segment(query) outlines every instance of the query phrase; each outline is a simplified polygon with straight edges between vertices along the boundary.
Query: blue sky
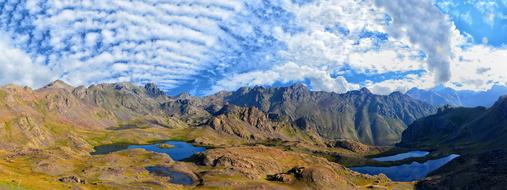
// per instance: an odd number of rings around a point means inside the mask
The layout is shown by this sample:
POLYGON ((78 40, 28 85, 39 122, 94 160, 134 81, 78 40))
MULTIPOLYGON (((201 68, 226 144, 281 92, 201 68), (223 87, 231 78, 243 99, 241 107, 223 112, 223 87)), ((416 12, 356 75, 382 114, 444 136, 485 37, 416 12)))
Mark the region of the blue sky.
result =
POLYGON ((154 82, 170 94, 186 92, 196 95, 204 95, 223 90, 234 90, 242 86, 277 86, 303 82, 314 90, 341 92, 366 87, 377 93, 386 94, 395 91, 405 91, 413 87, 428 88, 439 85, 443 85, 458 89, 485 90, 494 85, 506 85, 507 79, 501 71, 507 69, 507 32, 507 1, 394 0, 177 0, 168 2, 151 0, 113 1, 0 0, 0 84, 15 83, 36 88, 56 79, 61 79, 77 86, 97 83, 127 81, 139 84, 154 82))
POLYGON ((486 44, 497 47, 504 46, 507 41, 507 15, 507 5, 505 1, 451 1, 439 0, 435 3, 441 10, 443 12, 449 15, 458 29, 464 34, 472 37, 474 43, 484 43, 482 39, 487 39, 486 44))

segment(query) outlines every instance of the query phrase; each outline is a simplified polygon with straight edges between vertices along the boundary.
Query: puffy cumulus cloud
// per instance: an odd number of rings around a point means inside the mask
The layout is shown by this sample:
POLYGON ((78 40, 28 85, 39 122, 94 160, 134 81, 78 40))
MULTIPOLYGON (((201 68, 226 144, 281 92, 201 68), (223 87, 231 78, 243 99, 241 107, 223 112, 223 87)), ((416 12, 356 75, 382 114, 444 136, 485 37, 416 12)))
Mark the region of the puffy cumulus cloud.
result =
POLYGON ((223 90, 234 90, 240 87, 244 86, 267 85, 272 85, 277 82, 287 83, 297 81, 303 81, 308 80, 313 90, 318 90, 336 92, 345 92, 350 90, 359 88, 359 85, 351 84, 346 81, 346 79, 341 76, 335 77, 333 78, 329 73, 309 66, 297 64, 292 62, 289 62, 284 64, 276 66, 269 70, 263 71, 254 71, 240 74, 236 74, 221 80, 212 89, 210 93, 214 93, 223 90))
POLYGON ((507 48, 494 48, 489 46, 479 45, 475 45, 465 48, 460 48, 456 50, 457 54, 456 58, 451 61, 452 65, 451 70, 453 71, 453 75, 450 81, 449 86, 456 89, 464 89, 477 91, 490 89, 494 85, 507 85, 507 77, 504 72, 507 71, 507 65, 505 61, 507 58, 507 48))
POLYGON ((393 49, 386 49, 386 50, 359 52, 353 53, 349 55, 349 64, 358 72, 372 74, 381 74, 395 71, 400 72, 412 71, 417 70, 424 68, 423 63, 424 60, 420 57, 418 51, 412 51, 409 49, 398 49, 397 51, 393 49))
POLYGON ((286 59, 301 64, 327 65, 331 64, 330 67, 334 67, 342 65, 347 59, 347 55, 355 51, 371 48, 373 40, 378 40, 373 36, 367 36, 368 33, 384 33, 383 23, 384 15, 380 12, 372 11, 368 1, 344 0, 333 0, 329 1, 316 1, 308 3, 303 6, 287 2, 284 5, 286 9, 295 15, 294 22, 301 27, 302 31, 295 34, 284 32, 276 31, 276 38, 286 43, 288 47, 285 51, 280 52, 286 59), (360 42, 363 42, 362 47, 360 42))
POLYGON ((423 50, 427 55, 427 61, 429 70, 435 72, 435 81, 444 83, 450 80, 451 76, 449 60, 450 62, 451 51, 450 40, 452 25, 447 16, 442 13, 433 3, 431 0, 375 0, 376 5, 384 9, 392 18, 392 23, 388 27, 389 34, 396 38, 408 38, 409 41, 423 50))
POLYGON ((15 47, 11 42, 10 38, 6 38, 4 34, 0 32, 0 84, 7 84, 11 83, 19 85, 24 85, 34 87, 40 87, 46 84, 52 79, 52 75, 46 67, 42 65, 34 63, 31 59, 31 57, 21 50, 15 47))
POLYGON ((416 87, 422 89, 428 89, 434 87, 433 76, 430 74, 425 73, 421 75, 409 74, 404 77, 400 79, 389 79, 378 82, 367 81, 365 86, 370 89, 373 93, 385 95, 389 94, 395 91, 398 91, 404 93, 412 88, 416 87))
MULTIPOLYGON (((490 89, 493 85, 507 85, 507 78, 504 71, 507 70, 507 66, 504 61, 507 60, 507 47, 502 47, 498 48, 481 44, 473 44, 471 37, 463 34, 453 26, 451 29, 450 43, 452 55, 450 62, 450 70, 452 74, 451 79, 444 85, 459 90, 463 90, 482 91, 490 89)), ((389 79, 378 82, 367 81, 365 85, 375 93, 384 94, 388 94, 393 91, 399 91, 404 92, 409 89, 415 87, 423 89, 428 89, 433 87, 438 84, 432 78, 434 73, 428 72, 423 72, 418 75, 410 74, 398 79, 389 79)))

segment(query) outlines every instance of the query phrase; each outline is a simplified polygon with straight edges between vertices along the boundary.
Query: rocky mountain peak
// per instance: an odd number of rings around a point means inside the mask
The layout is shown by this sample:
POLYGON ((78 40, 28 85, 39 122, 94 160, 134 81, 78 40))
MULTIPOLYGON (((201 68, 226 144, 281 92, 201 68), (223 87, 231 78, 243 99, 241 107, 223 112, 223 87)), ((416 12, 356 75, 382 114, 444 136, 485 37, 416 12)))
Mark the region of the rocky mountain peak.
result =
POLYGON ((372 94, 372 93, 368 88, 364 87, 362 87, 359 91, 363 94, 372 94))
POLYGON ((63 81, 58 79, 59 80, 56 80, 49 84, 43 87, 43 89, 63 89, 72 90, 73 88, 72 86, 68 84, 63 81))
POLYGON ((373 94, 368 88, 364 87, 358 90, 354 90, 346 92, 345 94, 352 95, 350 94, 355 95, 373 95, 373 94))
POLYGON ((308 87, 302 83, 298 82, 299 83, 296 83, 290 86, 289 88, 294 89, 303 89, 308 90, 308 87))
POLYGON ((188 92, 184 92, 179 94, 175 97, 178 99, 188 99, 192 97, 188 92))
POLYGON ((133 86, 135 85, 130 84, 132 83, 124 82, 120 82, 118 83, 113 83, 112 86, 114 89, 119 91, 122 90, 130 90, 136 87, 133 86))
POLYGON ((497 107, 501 108, 502 110, 506 110, 507 112, 507 95, 504 95, 498 98, 498 99, 492 107, 492 108, 497 107))
POLYGON ((165 94, 162 90, 161 91, 155 83, 146 83, 144 87, 146 91, 149 96, 156 97, 161 96, 165 94))
POLYGON ((399 91, 395 91, 390 94, 388 95, 391 96, 395 96, 399 97, 400 96, 404 96, 404 94, 399 91))
POLYGON ((286 91, 287 92, 293 95, 298 97, 302 95, 308 95, 310 93, 310 89, 305 85, 302 83, 296 83, 293 85, 288 87, 286 91))

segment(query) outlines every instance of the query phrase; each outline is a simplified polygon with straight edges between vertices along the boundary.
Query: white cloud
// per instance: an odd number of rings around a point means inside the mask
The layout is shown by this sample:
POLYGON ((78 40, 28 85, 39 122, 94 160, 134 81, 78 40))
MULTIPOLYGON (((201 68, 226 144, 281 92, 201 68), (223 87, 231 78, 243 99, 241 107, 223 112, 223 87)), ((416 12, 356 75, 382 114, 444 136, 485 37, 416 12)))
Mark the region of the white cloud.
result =
POLYGON ((475 45, 465 49, 458 49, 456 58, 452 60, 452 69, 454 74, 449 85, 454 88, 459 89, 486 90, 490 88, 494 85, 507 85, 507 77, 504 72, 507 71, 507 66, 506 62, 507 58, 507 48, 494 48, 482 45, 475 45))
MULTIPOLYGON (((505 53, 504 49, 470 44, 470 37, 459 33, 451 21, 428 0, 393 1, 373 0, 316 0, 301 4, 288 0, 261 1, 231 0, 179 0, 163 2, 153 1, 30 1, 8 2, 0 11, 0 29, 6 31, 5 37, 13 38, 12 44, 2 45, 2 49, 9 49, 25 65, 18 73, 29 73, 23 76, 11 74, 8 79, 17 78, 25 84, 37 86, 43 75, 61 78, 75 85, 105 82, 128 81, 140 83, 156 82, 166 91, 188 83, 190 89, 201 80, 206 80, 204 91, 234 90, 240 86, 267 85, 278 83, 309 81, 311 89, 338 92, 359 88, 359 84, 351 84, 343 77, 350 71, 371 76, 392 73, 421 73, 417 75, 398 76, 375 82, 367 81, 363 84, 378 93, 386 94, 394 90, 403 91, 413 86, 429 88, 439 82, 458 88, 483 89, 495 84, 503 84, 507 81, 501 73, 505 53), (387 24, 386 13, 394 19, 391 25, 387 24), (39 69, 47 74, 38 74, 39 69)), ((451 3, 439 2, 439 8, 448 9, 454 7, 451 3)), ((4 59, 2 65, 10 65, 4 59)))
POLYGON ((415 58, 414 52, 407 51, 406 49, 399 49, 398 51, 389 49, 386 50, 372 51, 356 53, 350 54, 349 61, 353 68, 355 68, 357 72, 372 74, 381 74, 395 71, 396 72, 402 72, 418 70, 422 70, 424 67, 422 64, 422 60, 415 58))
POLYGON ((293 23, 300 27, 300 31, 296 33, 285 31, 280 27, 273 27, 272 32, 276 39, 286 44, 287 48, 281 50, 276 53, 283 60, 268 69, 259 69, 230 76, 216 82, 211 92, 215 92, 223 89, 232 90, 242 86, 261 85, 268 85, 278 82, 304 81, 308 80, 312 89, 317 90, 343 92, 360 87, 356 84, 351 84, 342 76, 333 76, 347 63, 355 70, 363 71, 367 70, 378 73, 382 73, 388 70, 395 71, 405 71, 421 63, 408 60, 407 56, 414 53, 406 50, 395 55, 394 50, 400 47, 403 43, 386 41, 384 47, 388 50, 375 53, 375 39, 361 36, 366 32, 384 33, 384 13, 371 10, 371 2, 351 0, 333 0, 331 1, 315 1, 301 6, 288 1, 283 1, 283 7, 295 16, 293 23), (393 55, 388 59, 375 59, 386 54, 393 55), (405 60, 403 65, 397 63, 398 60, 405 60), (347 31, 339 31, 341 29, 347 31))
POLYGON ((7 84, 11 83, 19 85, 23 85, 33 87, 40 87, 48 83, 53 77, 48 69, 44 66, 39 64, 33 63, 29 55, 26 54, 21 50, 13 45, 10 39, 0 32, 0 84, 7 84))
POLYGON ((421 76, 413 74, 410 74, 400 79, 390 79, 375 83, 370 81, 366 83, 366 87, 370 89, 373 93, 386 95, 391 93, 395 91, 405 92, 414 87, 422 89, 426 89, 434 87, 434 83, 433 76, 429 74, 426 74, 421 76))
POLYGON ((173 87, 199 72, 214 67, 206 63, 219 54, 224 45, 217 42, 230 37, 219 26, 232 15, 238 14, 243 8, 243 3, 224 0, 218 1, 173 1, 167 2, 145 1, 67 1, 49 0, 47 1, 7 2, 0 12, 0 27, 5 30, 15 41, 17 46, 21 48, 37 61, 47 63, 54 74, 75 85, 86 84, 123 79, 128 79, 134 82, 144 82, 153 81, 163 84, 162 88, 168 89, 173 87), (15 15, 27 14, 23 16, 15 15))
POLYGON ((218 85, 213 87, 210 93, 214 93, 223 90, 235 90, 240 87, 246 86, 265 85, 272 85, 276 82, 281 82, 285 83, 299 81, 309 80, 313 90, 329 91, 334 92, 344 92, 359 88, 359 86, 347 82, 346 79, 340 76, 333 78, 326 72, 309 66, 296 64, 292 62, 288 62, 288 63, 276 66, 270 70, 264 71, 256 71, 233 75, 221 80, 217 83, 218 85))
POLYGON ((375 0, 376 5, 384 9, 391 16, 393 20, 392 24, 388 28, 389 34, 396 38, 408 38, 412 44, 416 45, 424 51, 428 56, 427 60, 429 70, 435 73, 435 80, 438 82, 448 82, 451 76, 449 61, 451 55, 450 38, 452 24, 449 21, 447 16, 440 12, 431 0, 375 0))

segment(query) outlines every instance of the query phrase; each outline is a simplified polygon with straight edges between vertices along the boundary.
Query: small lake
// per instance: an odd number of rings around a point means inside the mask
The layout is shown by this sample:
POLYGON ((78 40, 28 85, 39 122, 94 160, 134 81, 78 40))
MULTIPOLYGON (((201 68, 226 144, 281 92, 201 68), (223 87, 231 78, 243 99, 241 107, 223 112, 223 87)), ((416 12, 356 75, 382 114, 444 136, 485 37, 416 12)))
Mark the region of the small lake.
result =
POLYGON ((425 151, 411 151, 409 152, 403 153, 390 156, 373 158, 372 160, 384 162, 389 161, 396 161, 403 160, 408 158, 419 157, 424 157, 430 153, 431 152, 425 151))
POLYGON ((350 168, 357 172, 366 174, 375 175, 382 173, 389 177, 392 181, 413 181, 421 179, 427 176, 431 172, 441 167, 450 161, 460 156, 456 154, 451 154, 451 155, 441 158, 427 161, 422 163, 414 162, 410 164, 405 164, 397 166, 384 167, 366 166, 360 167, 356 167, 350 168))
POLYGON ((196 153, 202 152, 207 149, 204 147, 198 147, 186 142, 180 141, 166 141, 166 142, 151 144, 143 145, 121 144, 115 144, 103 145, 95 147, 95 152, 92 153, 92 155, 96 155, 105 154, 118 151, 127 149, 140 148, 150 151, 160 153, 164 153, 169 155, 172 159, 176 161, 180 161, 190 157, 196 153), (169 144, 173 146, 172 148, 161 148, 160 145, 162 144, 169 144))
POLYGON ((151 173, 157 176, 168 177, 170 177, 170 182, 175 184, 188 185, 192 185, 193 183, 193 181, 191 177, 186 174, 179 172, 175 171, 170 168, 159 166, 150 166, 145 168, 151 173))

